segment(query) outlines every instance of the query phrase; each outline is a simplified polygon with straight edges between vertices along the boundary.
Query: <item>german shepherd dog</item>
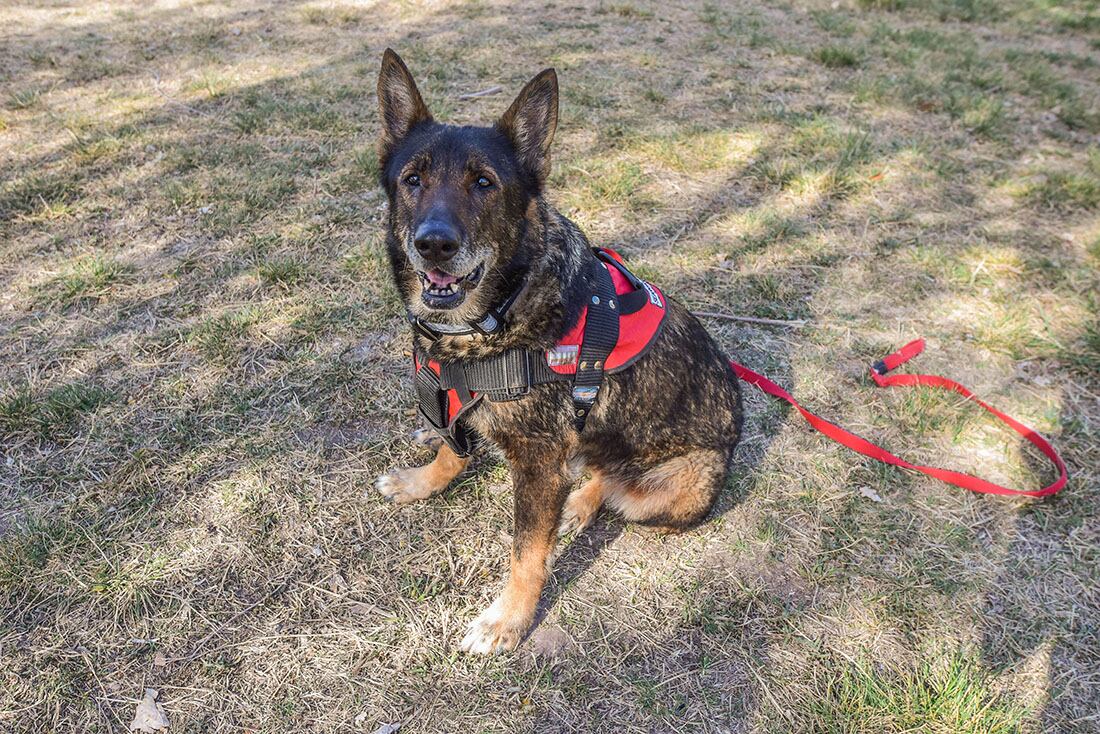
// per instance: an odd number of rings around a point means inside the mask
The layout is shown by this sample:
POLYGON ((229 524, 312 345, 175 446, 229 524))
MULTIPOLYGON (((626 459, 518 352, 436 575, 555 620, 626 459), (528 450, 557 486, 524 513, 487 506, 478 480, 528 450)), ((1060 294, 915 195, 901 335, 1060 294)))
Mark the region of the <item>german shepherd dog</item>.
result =
MULTIPOLYGON (((429 339, 413 330, 418 351, 441 364, 489 358, 511 349, 548 350, 576 323, 591 287, 583 275, 595 256, 583 233, 548 202, 543 193, 550 167, 549 148, 559 119, 556 71, 547 69, 531 79, 496 124, 485 127, 443 125, 432 118, 404 61, 389 48, 383 57, 379 79, 381 181, 389 200, 387 251, 397 288, 410 315, 438 323, 471 323, 516 290, 520 293, 496 332, 429 339)), ((500 449, 510 466, 514 497, 514 527, 509 576, 502 592, 470 625, 460 647, 467 652, 485 654, 515 649, 531 627, 559 535, 586 528, 604 505, 628 520, 667 532, 682 531, 704 521, 726 480, 743 419, 738 381, 721 350, 689 310, 669 299, 663 328, 643 358, 624 371, 608 375, 582 431, 576 429, 569 382, 534 385, 524 397, 506 402, 481 401, 464 417, 475 433, 500 449), (589 478, 576 489, 573 482, 583 471, 589 478)), ((375 481, 378 492, 400 504, 426 499, 444 490, 470 462, 444 444, 428 466, 392 470, 375 481)))

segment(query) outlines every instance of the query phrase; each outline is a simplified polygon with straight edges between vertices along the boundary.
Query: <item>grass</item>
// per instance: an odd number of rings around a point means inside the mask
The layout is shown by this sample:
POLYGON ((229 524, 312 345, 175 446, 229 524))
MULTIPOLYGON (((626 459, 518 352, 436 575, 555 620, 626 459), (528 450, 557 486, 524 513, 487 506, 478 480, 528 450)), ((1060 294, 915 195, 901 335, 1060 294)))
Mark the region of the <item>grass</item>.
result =
POLYGON ((688 732, 1093 732, 1100 703, 1097 544, 1100 395, 1100 179, 1097 9, 1089 2, 860 0, 856 3, 587 2, 579 23, 558 5, 469 3, 209 2, 4 6, 0 19, 8 30, 0 78, 0 730, 15 732, 124 730, 145 687, 156 687, 175 731, 371 731, 393 721, 408 731, 688 732), (506 571, 512 510, 507 466, 494 457, 434 500, 398 510, 368 491, 376 473, 428 458, 415 444, 407 329, 384 258, 385 200, 377 186, 375 68, 386 45, 403 53, 437 117, 465 125, 495 119, 529 76, 553 64, 563 94, 548 195, 598 243, 618 248, 636 271, 694 309, 806 321, 798 330, 713 320, 706 324, 723 349, 787 386, 808 405, 905 457, 1031 488, 1052 480, 1046 460, 979 411, 940 391, 873 388, 866 366, 917 335, 928 339, 927 353, 901 369, 948 375, 1052 438, 1072 470, 1065 492, 1038 503, 969 494, 853 455, 806 429, 792 410, 748 389, 746 426, 730 483, 709 523, 683 536, 659 537, 610 517, 564 544, 537 629, 516 654, 478 661, 455 653, 466 623, 494 596, 506 571), (505 91, 469 100, 461 95, 498 86, 505 91))
POLYGON ((37 394, 26 387, 18 388, 0 400, 0 436, 10 438, 29 433, 44 438, 61 438, 72 429, 81 416, 92 413, 112 400, 113 394, 105 388, 92 384, 74 383, 57 387, 42 394, 37 394))
POLYGON ((838 68, 853 68, 859 66, 860 60, 859 54, 855 51, 848 48, 836 46, 827 46, 817 50, 814 55, 817 60, 826 67, 837 69, 838 68))
POLYGON ((926 662, 914 670, 891 671, 865 662, 823 664, 832 671, 825 673, 818 696, 810 705, 811 718, 804 724, 815 731, 840 733, 868 731, 887 732, 925 731, 982 734, 1005 734, 1021 731, 1027 711, 996 693, 979 663, 957 652, 940 661, 926 662))
POLYGON ((1069 210, 1089 210, 1100 207, 1100 150, 1092 149, 1089 153, 1088 163, 1084 170, 1051 170, 1042 175, 1041 180, 1029 184, 1023 189, 1023 194, 1026 199, 1039 206, 1069 210))
POLYGON ((111 289, 123 281, 134 270, 130 266, 99 254, 76 260, 65 272, 52 278, 37 288, 39 303, 54 303, 63 307, 87 300, 97 300, 107 296, 111 289))

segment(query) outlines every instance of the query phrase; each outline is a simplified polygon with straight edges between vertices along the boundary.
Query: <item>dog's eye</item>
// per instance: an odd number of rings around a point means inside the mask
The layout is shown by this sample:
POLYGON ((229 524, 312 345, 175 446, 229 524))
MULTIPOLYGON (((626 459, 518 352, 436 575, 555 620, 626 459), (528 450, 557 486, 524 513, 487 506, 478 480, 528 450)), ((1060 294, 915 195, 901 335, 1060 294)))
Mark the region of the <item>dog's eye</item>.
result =
POLYGON ((479 188, 488 188, 492 186, 492 181, 488 177, 484 176, 480 176, 476 182, 479 188))
POLYGON ((417 187, 421 185, 421 179, 419 175, 414 173, 407 176, 404 180, 406 184, 412 187, 417 187))

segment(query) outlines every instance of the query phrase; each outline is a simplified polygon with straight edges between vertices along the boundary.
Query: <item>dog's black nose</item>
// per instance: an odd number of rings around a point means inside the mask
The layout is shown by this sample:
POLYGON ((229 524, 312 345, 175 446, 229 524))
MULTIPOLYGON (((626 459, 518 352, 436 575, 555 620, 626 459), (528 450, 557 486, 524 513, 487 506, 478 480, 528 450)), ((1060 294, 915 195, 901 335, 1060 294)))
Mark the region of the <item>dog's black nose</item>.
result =
POLYGON ((417 250, 425 259, 435 262, 442 262, 451 258, 459 250, 461 236, 455 227, 445 222, 438 220, 428 220, 420 225, 417 229, 414 236, 414 243, 417 250))

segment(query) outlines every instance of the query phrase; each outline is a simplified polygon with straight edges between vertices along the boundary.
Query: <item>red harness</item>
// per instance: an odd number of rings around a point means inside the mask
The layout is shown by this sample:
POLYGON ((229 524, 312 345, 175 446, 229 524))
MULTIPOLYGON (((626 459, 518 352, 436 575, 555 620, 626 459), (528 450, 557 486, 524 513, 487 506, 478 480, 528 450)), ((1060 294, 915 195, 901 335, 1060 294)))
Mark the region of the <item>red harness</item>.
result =
POLYGON ((602 375, 626 370, 647 352, 660 332, 667 312, 667 301, 657 288, 633 275, 613 250, 600 248, 590 266, 595 287, 576 322, 554 347, 544 352, 511 351, 484 361, 441 364, 414 352, 413 358, 420 413, 459 456, 469 453, 471 434, 460 418, 484 398, 497 402, 517 399, 525 395, 533 384, 570 380, 573 384, 574 421, 581 430, 602 384, 602 375))
MULTIPOLYGON (((601 248, 599 252, 606 255, 605 262, 619 300, 619 336, 602 367, 605 372, 614 373, 630 367, 649 349, 660 330, 667 312, 667 304, 663 295, 656 287, 637 278, 627 270, 619 254, 609 248, 601 248)), ((547 352, 546 361, 551 370, 562 375, 574 375, 577 369, 577 356, 583 343, 588 313, 587 305, 575 325, 547 352)))

